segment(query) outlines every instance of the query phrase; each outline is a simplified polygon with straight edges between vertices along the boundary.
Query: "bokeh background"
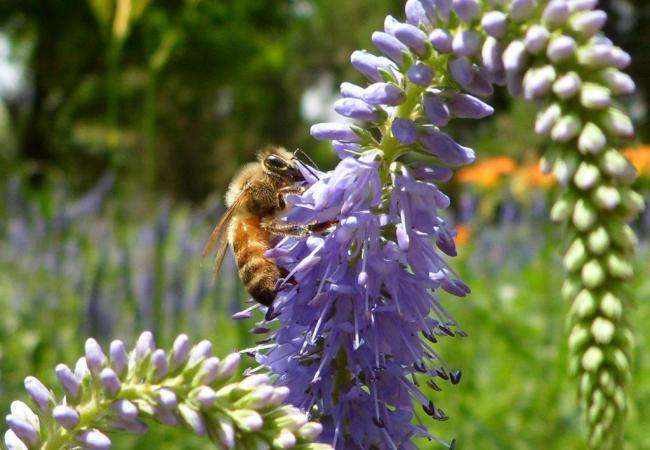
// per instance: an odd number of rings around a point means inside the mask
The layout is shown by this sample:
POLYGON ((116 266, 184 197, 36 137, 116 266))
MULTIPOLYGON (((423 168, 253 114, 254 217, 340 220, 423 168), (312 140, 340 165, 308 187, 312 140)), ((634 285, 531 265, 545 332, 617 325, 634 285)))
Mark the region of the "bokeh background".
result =
MULTIPOLYGON (((235 170, 268 142, 305 150, 323 170, 335 165, 334 153, 308 136, 309 124, 331 118, 338 82, 359 79, 347 61, 355 48, 370 48, 370 33, 381 26, 385 13, 401 14, 403 0, 10 0, 0 2, 0 411, 7 411, 10 400, 24 397, 21 380, 29 373, 51 382, 55 363, 76 361, 86 336, 131 338, 144 328, 154 330, 160 345, 168 345, 178 332, 214 340, 218 355, 252 346, 254 321, 234 322, 229 317, 247 301, 230 259, 222 276, 213 283, 209 262, 200 260, 201 247, 222 210, 221 194, 235 170)), ((440 351, 452 366, 463 368, 463 383, 433 395, 452 418, 443 424, 426 422, 443 438, 457 437, 461 450, 584 449, 573 384, 567 377, 564 315, 567 308, 558 294, 562 276, 558 253, 561 232, 547 221, 548 202, 556 188, 552 180, 540 174, 536 165, 541 143, 530 130, 536 109, 499 93, 491 100, 499 113, 478 125, 456 124, 452 131, 461 142, 478 149, 479 163, 462 171, 443 188, 455 198, 449 219, 459 228, 460 255, 453 263, 474 291, 466 300, 444 299, 470 336, 441 342, 440 351)), ((640 92, 626 101, 638 128, 637 143, 626 151, 640 172, 638 187, 647 199, 650 183, 650 132, 646 112, 650 82, 650 8, 645 0, 601 0, 610 17, 607 33, 634 56, 632 72, 640 92)), ((627 432, 629 449, 650 449, 650 266, 650 212, 633 224, 641 236, 636 281, 629 288, 639 303, 633 315, 638 345, 634 367, 633 400, 627 432)), ((208 443, 170 429, 154 427, 145 437, 118 437, 115 448, 208 449, 208 443)), ((440 448, 423 440, 420 448, 440 448)))

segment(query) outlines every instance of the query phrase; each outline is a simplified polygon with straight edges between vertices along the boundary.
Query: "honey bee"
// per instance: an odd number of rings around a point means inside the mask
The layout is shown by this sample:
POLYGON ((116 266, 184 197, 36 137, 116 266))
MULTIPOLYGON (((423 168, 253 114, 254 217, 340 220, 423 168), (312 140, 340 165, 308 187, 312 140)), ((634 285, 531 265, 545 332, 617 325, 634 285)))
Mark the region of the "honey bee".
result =
POLYGON ((257 162, 247 164, 235 175, 228 188, 226 196, 227 209, 209 237, 203 252, 204 257, 216 250, 215 265, 215 276, 219 273, 229 243, 233 249, 240 276, 247 290, 254 300, 270 308, 276 296, 276 284, 283 273, 272 260, 265 257, 265 252, 271 248, 271 235, 297 235, 307 233, 306 228, 280 222, 277 217, 286 207, 283 195, 302 192, 301 184, 306 181, 298 167, 299 161, 293 154, 280 147, 267 147, 258 154, 257 162))

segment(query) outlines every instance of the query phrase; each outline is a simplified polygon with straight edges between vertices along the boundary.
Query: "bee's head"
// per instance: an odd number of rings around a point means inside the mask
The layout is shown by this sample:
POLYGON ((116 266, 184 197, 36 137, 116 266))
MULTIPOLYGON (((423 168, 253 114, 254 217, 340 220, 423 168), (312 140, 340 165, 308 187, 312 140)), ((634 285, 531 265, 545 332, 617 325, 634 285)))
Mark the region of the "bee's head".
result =
POLYGON ((265 173, 273 179, 287 183, 304 181, 304 178, 297 166, 297 159, 291 153, 280 147, 269 147, 261 152, 259 158, 265 173))

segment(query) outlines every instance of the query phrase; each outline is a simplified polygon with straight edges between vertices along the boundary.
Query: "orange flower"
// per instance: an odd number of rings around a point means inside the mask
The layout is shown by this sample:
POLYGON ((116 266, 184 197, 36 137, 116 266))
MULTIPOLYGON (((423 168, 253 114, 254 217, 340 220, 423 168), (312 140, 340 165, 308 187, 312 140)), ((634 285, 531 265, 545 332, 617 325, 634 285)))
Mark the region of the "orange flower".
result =
POLYGON ((500 182, 502 177, 513 172, 516 168, 516 164, 511 158, 502 156, 498 157, 488 158, 472 166, 460 170, 456 177, 458 182, 478 185, 486 188, 490 188, 496 186, 500 182))
POLYGON ((457 233, 455 241, 458 246, 460 247, 464 246, 468 244, 472 235, 472 229, 469 225, 461 224, 456 225, 456 231, 457 233))
POLYGON ((644 174, 650 171, 650 145, 644 145, 638 147, 630 148, 623 150, 624 154, 634 166, 639 173, 640 174, 644 174))
POLYGON ((553 185, 554 181, 554 178, 552 174, 546 174, 542 172, 538 162, 520 167, 517 172, 518 177, 526 187, 541 188, 547 188, 553 185))

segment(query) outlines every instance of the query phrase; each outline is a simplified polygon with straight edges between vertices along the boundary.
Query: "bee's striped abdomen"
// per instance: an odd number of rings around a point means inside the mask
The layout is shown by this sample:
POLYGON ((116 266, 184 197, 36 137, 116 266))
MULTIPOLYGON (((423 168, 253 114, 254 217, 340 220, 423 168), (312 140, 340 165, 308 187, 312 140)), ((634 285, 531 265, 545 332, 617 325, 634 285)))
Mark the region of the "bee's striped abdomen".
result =
POLYGON ((264 253, 270 248, 270 236, 268 232, 260 227, 260 217, 250 216, 233 221, 232 240, 233 248, 241 279, 253 299, 269 307, 275 298, 276 294, 275 286, 280 274, 279 270, 274 262, 265 257, 264 253))

